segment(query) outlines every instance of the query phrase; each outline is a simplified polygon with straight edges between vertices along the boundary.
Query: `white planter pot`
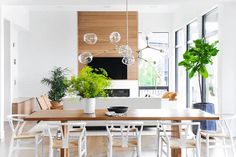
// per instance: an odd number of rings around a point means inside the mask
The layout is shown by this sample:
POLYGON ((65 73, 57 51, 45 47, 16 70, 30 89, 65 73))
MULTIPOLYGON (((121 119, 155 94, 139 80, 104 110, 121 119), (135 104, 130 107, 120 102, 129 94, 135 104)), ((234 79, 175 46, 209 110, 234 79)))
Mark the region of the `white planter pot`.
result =
POLYGON ((95 107, 96 99, 94 98, 83 98, 84 100, 84 112, 87 113, 95 113, 95 107))

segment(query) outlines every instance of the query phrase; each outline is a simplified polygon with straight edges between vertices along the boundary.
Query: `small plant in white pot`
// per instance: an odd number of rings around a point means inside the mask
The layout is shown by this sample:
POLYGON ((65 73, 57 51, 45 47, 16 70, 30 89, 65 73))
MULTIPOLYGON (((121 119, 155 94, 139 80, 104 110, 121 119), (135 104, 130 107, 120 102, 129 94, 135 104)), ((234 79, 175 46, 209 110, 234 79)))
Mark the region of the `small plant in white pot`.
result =
POLYGON ((84 102, 84 112, 87 113, 95 113, 95 103, 96 97, 106 97, 107 95, 105 89, 110 86, 111 82, 111 80, 108 76, 107 72, 103 69, 102 68, 96 69, 94 69, 88 66, 85 66, 80 72, 78 76, 72 76, 70 80, 65 80, 65 82, 68 86, 68 93, 73 93, 77 95, 81 96, 84 102))

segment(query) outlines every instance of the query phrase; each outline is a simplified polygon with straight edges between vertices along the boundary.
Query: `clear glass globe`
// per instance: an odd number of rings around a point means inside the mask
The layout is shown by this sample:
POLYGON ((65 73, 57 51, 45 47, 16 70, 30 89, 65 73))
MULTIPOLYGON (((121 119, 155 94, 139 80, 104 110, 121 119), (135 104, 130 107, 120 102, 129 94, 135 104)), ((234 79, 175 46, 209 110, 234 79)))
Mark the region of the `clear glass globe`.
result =
POLYGON ((94 33, 88 33, 84 34, 84 42, 90 45, 92 45, 96 44, 96 43, 98 39, 97 35, 94 33))
POLYGON ((117 43, 121 40, 121 36, 119 32, 112 32, 109 37, 110 42, 113 44, 117 43))
POLYGON ((88 52, 84 52, 82 53, 78 56, 78 58, 79 62, 83 64, 87 64, 91 62, 93 60, 93 56, 92 53, 88 52))
POLYGON ((121 56, 126 57, 131 56, 133 53, 132 49, 127 45, 122 45, 118 48, 118 52, 121 56))
POLYGON ((130 65, 134 64, 135 60, 134 56, 132 54, 131 56, 127 56, 122 58, 122 63, 126 65, 130 65))

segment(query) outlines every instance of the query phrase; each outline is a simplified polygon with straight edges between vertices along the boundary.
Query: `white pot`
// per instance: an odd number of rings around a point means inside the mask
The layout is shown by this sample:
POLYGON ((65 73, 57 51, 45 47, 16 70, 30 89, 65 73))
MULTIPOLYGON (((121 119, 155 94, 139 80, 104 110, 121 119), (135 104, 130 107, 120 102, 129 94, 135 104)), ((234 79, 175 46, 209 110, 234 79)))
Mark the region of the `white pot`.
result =
POLYGON ((83 98, 84 100, 84 112, 87 113, 95 113, 95 107, 96 99, 94 98, 83 98))

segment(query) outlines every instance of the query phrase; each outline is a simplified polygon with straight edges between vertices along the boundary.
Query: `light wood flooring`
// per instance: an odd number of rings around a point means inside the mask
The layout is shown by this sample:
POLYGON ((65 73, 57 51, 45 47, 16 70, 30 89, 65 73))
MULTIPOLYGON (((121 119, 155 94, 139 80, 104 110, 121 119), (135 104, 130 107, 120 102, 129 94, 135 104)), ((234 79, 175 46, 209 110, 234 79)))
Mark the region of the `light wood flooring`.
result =
MULTIPOLYGON (((106 138, 103 136, 99 134, 101 133, 105 134, 105 130, 103 131, 102 132, 101 130, 96 132, 92 131, 88 132, 89 136, 87 137, 88 143, 87 145, 88 149, 88 157, 106 157, 106 138), (93 134, 94 136, 90 135, 93 134)), ((154 136, 155 130, 151 131, 149 130, 151 129, 145 129, 144 134, 146 134, 142 136, 142 156, 145 157, 155 157, 157 156, 156 147, 155 149, 156 143, 156 137, 154 136)), ((11 131, 7 122, 5 125, 5 139, 0 142, 0 157, 8 157, 9 146, 11 135, 11 131)), ((130 149, 114 149, 113 153, 115 157, 131 157, 135 156, 135 152, 132 148, 130 149)), ((22 157, 34 157, 34 151, 32 150, 24 150, 22 151, 18 151, 11 156, 22 157)), ((210 157, 223 157, 224 155, 224 151, 219 149, 215 149, 210 151, 210 157)), ((48 141, 49 140, 45 139, 44 144, 44 157, 48 157, 48 141)), ((202 144, 201 155, 201 157, 205 157, 205 146, 206 145, 202 144)), ((193 156, 191 151, 192 150, 188 151, 188 157, 192 157, 193 156)), ((230 150, 229 149, 227 157, 231 157, 232 155, 230 150)), ((77 155, 71 153, 71 156, 76 157, 77 155)), ((185 151, 186 150, 182 151, 184 152, 183 156, 186 156, 185 151)), ((165 157, 165 155, 162 156, 165 157)), ((41 157, 41 153, 40 156, 41 157)))

